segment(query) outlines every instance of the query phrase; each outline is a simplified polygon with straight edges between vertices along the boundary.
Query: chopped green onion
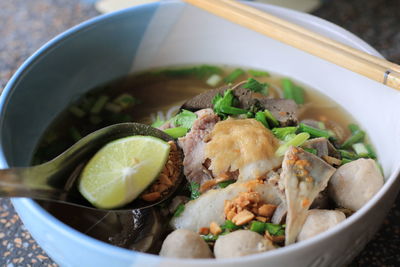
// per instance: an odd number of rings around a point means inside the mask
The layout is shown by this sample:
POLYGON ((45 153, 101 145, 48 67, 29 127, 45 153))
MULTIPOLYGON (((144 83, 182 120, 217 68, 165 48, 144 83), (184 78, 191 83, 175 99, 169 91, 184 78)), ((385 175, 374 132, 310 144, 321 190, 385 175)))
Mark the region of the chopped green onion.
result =
POLYGON ((226 220, 222 226, 221 224, 221 229, 223 230, 227 230, 232 231, 240 229, 241 227, 237 225, 231 221, 230 220, 226 220))
POLYGON ((259 70, 250 69, 249 71, 248 69, 248 73, 253 76, 256 77, 268 77, 271 75, 268 72, 259 70))
POLYGON ((106 103, 104 108, 109 111, 115 113, 120 113, 122 111, 122 107, 116 104, 112 103, 108 102, 110 103, 106 103))
POLYGON ((369 155, 368 151, 366 147, 363 143, 356 143, 352 145, 352 147, 358 156, 363 157, 368 157, 369 155))
POLYGON ((193 200, 198 198, 201 194, 199 190, 200 189, 200 185, 194 182, 192 182, 188 185, 190 186, 189 189, 191 193, 190 199, 193 200))
POLYGON ((268 123, 266 119, 265 113, 261 111, 257 112, 255 115, 255 119, 261 123, 267 128, 269 129, 270 128, 268 123))
POLYGON ((318 121, 317 125, 318 123, 318 128, 324 130, 326 129, 325 124, 323 122, 319 121, 318 121))
POLYGON ((269 223, 265 223, 265 227, 268 232, 272 235, 277 236, 285 235, 285 226, 283 225, 269 223))
POLYGON ((294 85, 292 81, 286 78, 282 79, 282 84, 284 96, 285 99, 290 99, 294 100, 297 104, 304 104, 304 91, 301 87, 294 85))
POLYGON ((284 155, 289 147, 292 146, 301 146, 306 140, 310 138, 310 134, 304 132, 298 134, 290 140, 283 144, 276 150, 275 155, 279 156, 279 157, 284 155))
POLYGON ((253 112, 249 111, 246 113, 246 117, 249 118, 254 118, 255 116, 255 114, 253 112))
POLYGON ((72 128, 69 128, 69 131, 70 135, 75 142, 79 141, 82 137, 82 136, 78 130, 74 127, 70 127, 72 128))
POLYGON ((173 128, 165 129, 164 132, 171 136, 171 137, 176 138, 182 137, 186 135, 189 130, 188 128, 182 127, 177 127, 173 128))
POLYGON ((186 110, 182 110, 182 111, 172 118, 171 121, 175 127, 182 127, 190 129, 192 127, 193 123, 197 118, 197 115, 194 113, 190 111, 186 110))
POLYGON ((156 121, 154 121, 151 125, 152 127, 157 128, 161 126, 167 122, 165 121, 160 119, 159 116, 157 116, 156 121))
POLYGON ((209 234, 207 235, 201 235, 201 236, 205 242, 215 242, 218 238, 220 236, 216 235, 209 234))
POLYGON ((174 213, 173 217, 179 217, 181 215, 185 208, 185 205, 181 203, 182 204, 179 204, 174 213))
POLYGON ((84 117, 86 114, 86 112, 80 108, 76 106, 71 106, 69 109, 70 112, 77 117, 80 118, 84 117))
POLYGON ((355 132, 360 130, 359 126, 355 124, 349 124, 348 127, 352 134, 356 133, 355 132))
POLYGON ((224 188, 231 184, 237 182, 234 180, 227 180, 229 181, 225 181, 218 183, 218 187, 220 188, 224 188))
POLYGON ((275 127, 279 126, 279 122, 268 109, 265 109, 264 112, 265 115, 267 120, 269 123, 270 124, 274 127, 275 127))
POLYGON ((206 65, 202 65, 200 66, 191 67, 187 67, 172 69, 171 68, 158 71, 157 71, 152 74, 162 74, 168 76, 176 77, 183 76, 181 77, 188 76, 195 76, 200 79, 203 79, 213 74, 220 74, 222 73, 222 69, 216 66, 206 65))
POLYGON ((353 161, 352 159, 344 158, 341 160, 341 165, 343 165, 353 161))
POLYGON ((101 117, 96 115, 93 115, 89 117, 89 120, 91 124, 96 125, 100 123, 101 121, 102 123, 102 119, 101 117))
POLYGON ((98 114, 102 110, 104 106, 107 102, 109 98, 109 97, 105 95, 101 95, 96 101, 92 107, 90 111, 93 114, 98 114))
POLYGON ((376 153, 371 144, 367 144, 365 145, 367 150, 368 150, 369 157, 373 159, 376 159, 377 157, 376 153))
POLYGON ((310 126, 303 123, 300 123, 298 128, 298 132, 305 132, 309 133, 312 137, 324 137, 328 139, 331 135, 328 131, 320 129, 315 128, 310 126))
POLYGON ((213 74, 207 79, 206 84, 212 87, 216 87, 222 80, 222 77, 220 75, 216 74, 213 74))
POLYGON ((311 148, 305 148, 307 147, 303 148, 304 150, 310 153, 317 155, 317 149, 311 148))
POLYGON ((224 82, 227 83, 233 83, 236 79, 240 77, 240 76, 245 74, 245 71, 239 68, 238 68, 234 70, 228 75, 228 76, 224 78, 224 82))
POLYGON ((118 105, 123 109, 125 109, 130 107, 134 105, 139 103, 140 101, 131 95, 126 93, 120 95, 116 98, 115 98, 113 102, 118 105))
POLYGON ((260 93, 264 95, 268 95, 268 84, 266 83, 261 83, 256 80, 252 78, 248 78, 247 82, 242 87, 252 91, 260 93))
POLYGON ((279 139, 284 141, 287 135, 295 134, 296 130, 297 132, 297 127, 282 127, 280 128, 273 128, 272 131, 275 136, 279 139))
POLYGON ((260 234, 264 234, 266 228, 266 224, 262 222, 256 221, 254 221, 251 223, 250 230, 256 232, 260 234))
POLYGON ((365 136, 365 132, 361 130, 357 130, 342 144, 341 148, 348 148, 352 145, 356 143, 361 142, 363 141, 365 136))
POLYGON ((351 160, 355 160, 359 158, 355 153, 345 150, 340 149, 338 150, 342 158, 346 158, 351 160))

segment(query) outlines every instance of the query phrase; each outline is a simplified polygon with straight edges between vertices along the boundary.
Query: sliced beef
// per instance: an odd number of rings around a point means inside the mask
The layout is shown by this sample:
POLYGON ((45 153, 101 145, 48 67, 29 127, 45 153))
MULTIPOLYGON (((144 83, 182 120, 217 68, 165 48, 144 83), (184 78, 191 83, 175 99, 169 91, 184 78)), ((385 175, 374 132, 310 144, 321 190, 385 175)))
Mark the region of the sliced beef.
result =
POLYGON ((300 148, 290 147, 285 154, 282 166, 281 178, 284 184, 287 206, 288 210, 287 214, 286 223, 285 244, 289 245, 295 242, 298 234, 301 230, 307 216, 307 212, 310 206, 321 191, 325 189, 331 176, 332 176, 336 169, 332 167, 320 158, 313 154, 307 152, 300 148))
POLYGON ((297 104, 293 100, 287 99, 272 99, 262 96, 242 87, 247 82, 242 82, 232 87, 226 86, 203 93, 189 100, 183 104, 182 108, 188 110, 195 111, 200 109, 211 108, 213 107, 212 102, 213 98, 218 94, 223 94, 227 89, 232 88, 234 94, 238 99, 239 101, 238 108, 248 109, 252 108, 267 109, 275 116, 280 123, 281 126, 285 126, 296 125, 298 121, 297 116, 297 104))
POLYGON ((184 159, 183 163, 184 169, 184 173, 186 177, 189 182, 194 182, 201 184, 208 180, 213 179, 212 175, 204 165, 206 160, 204 156, 205 144, 206 137, 209 135, 216 123, 220 120, 218 116, 210 109, 203 109, 196 112, 197 118, 194 122, 190 132, 184 137, 178 139, 178 144, 182 149, 184 153, 184 159))
POLYGON ((337 158, 341 159, 340 158, 340 154, 332 144, 329 140, 323 137, 319 137, 321 138, 316 138, 310 139, 305 142, 303 146, 308 148, 312 148, 317 150, 317 156, 321 157, 324 156, 329 156, 337 158))

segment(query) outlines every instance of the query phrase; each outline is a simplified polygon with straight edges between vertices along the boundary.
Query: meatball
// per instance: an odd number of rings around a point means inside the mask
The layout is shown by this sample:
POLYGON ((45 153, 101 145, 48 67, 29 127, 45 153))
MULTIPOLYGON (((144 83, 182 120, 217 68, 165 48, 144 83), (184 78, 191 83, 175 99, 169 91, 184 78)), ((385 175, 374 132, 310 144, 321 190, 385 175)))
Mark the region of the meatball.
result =
POLYGON ((356 211, 360 209, 383 185, 384 179, 375 161, 371 159, 359 159, 346 164, 345 164, 337 169, 333 176, 330 178, 328 189, 330 197, 340 206, 356 211))
POLYGON ((297 241, 302 241, 308 239, 317 235, 333 227, 338 224, 342 221, 346 219, 346 217, 344 213, 340 211, 330 210, 324 210, 314 209, 308 211, 307 217, 304 224, 297 238, 297 241))
POLYGON ((219 237, 216 242, 214 248, 214 253, 216 258, 230 258, 253 254, 271 250, 275 248, 270 240, 266 239, 261 235, 249 230, 239 230, 219 237))
POLYGON ((180 258, 213 258, 212 253, 209 247, 205 241, 196 233, 192 231, 184 229, 178 229, 169 234, 164 241, 160 252, 160 256, 180 258))

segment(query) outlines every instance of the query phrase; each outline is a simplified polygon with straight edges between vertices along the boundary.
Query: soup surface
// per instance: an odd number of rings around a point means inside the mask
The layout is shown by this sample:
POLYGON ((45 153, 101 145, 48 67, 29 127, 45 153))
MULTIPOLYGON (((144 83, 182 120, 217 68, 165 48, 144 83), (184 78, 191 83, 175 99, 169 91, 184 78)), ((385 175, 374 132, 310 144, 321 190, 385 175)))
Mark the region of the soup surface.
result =
MULTIPOLYGON (((172 117, 179 112, 179 108, 186 100, 206 91, 229 84, 234 84, 254 77, 258 82, 267 84, 264 96, 271 98, 282 98, 286 95, 282 85, 285 78, 277 75, 271 75, 264 71, 244 69, 232 67, 218 67, 203 65, 190 67, 176 67, 168 69, 156 69, 122 78, 100 86, 90 91, 68 107, 48 128, 41 139, 34 157, 34 163, 46 162, 61 153, 85 135, 106 126, 122 122, 137 122, 161 125, 161 121, 165 121, 172 117)), ((39 202, 51 213, 65 223, 82 232, 98 239, 118 246, 151 253, 158 253, 165 237, 170 231, 169 222, 172 216, 168 211, 169 202, 160 205, 140 212, 136 211, 121 213, 89 210, 57 203, 39 202)), ((323 124, 320 127, 336 136, 332 142, 342 143, 352 134, 347 126, 354 122, 350 114, 329 98, 306 86, 296 83, 295 86, 304 93, 304 104, 299 105, 298 116, 298 121, 316 121, 323 124)), ((187 184, 181 186, 177 194, 189 194, 187 184)))

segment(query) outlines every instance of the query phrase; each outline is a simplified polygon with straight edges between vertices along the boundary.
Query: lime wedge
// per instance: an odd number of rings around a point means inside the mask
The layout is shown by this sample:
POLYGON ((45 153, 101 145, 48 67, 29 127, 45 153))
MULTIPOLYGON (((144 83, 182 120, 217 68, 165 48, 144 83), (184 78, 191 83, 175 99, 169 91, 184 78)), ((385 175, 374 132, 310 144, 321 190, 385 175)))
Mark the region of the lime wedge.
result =
POLYGON ((136 198, 155 180, 167 161, 170 149, 170 145, 166 142, 160 139, 149 136, 132 136, 112 141, 99 150, 90 160, 84 168, 81 174, 78 187, 81 194, 93 205, 99 208, 110 209, 120 207, 132 201, 136 198))

